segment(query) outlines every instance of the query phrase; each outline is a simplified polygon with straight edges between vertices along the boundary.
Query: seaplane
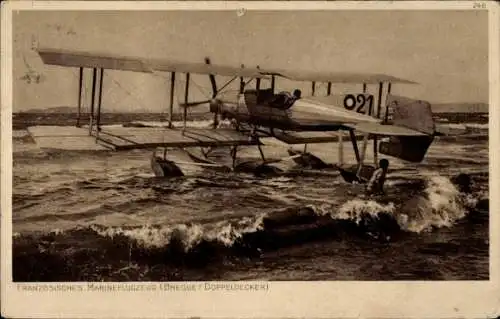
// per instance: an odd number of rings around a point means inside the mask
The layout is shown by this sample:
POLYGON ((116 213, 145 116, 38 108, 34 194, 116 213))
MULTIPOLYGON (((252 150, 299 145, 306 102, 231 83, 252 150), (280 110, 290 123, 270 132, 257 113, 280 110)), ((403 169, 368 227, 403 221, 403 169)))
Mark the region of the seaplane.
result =
POLYGON ((175 176, 184 175, 178 163, 168 158, 166 150, 175 149, 185 151, 189 156, 190 164, 203 167, 236 171, 244 166, 260 172, 270 168, 276 161, 293 160, 298 166, 319 168, 331 166, 307 151, 307 144, 337 142, 339 147, 339 158, 343 153, 343 138, 350 139, 356 160, 352 165, 345 165, 341 159, 333 168, 338 169, 346 182, 366 182, 378 163, 378 153, 416 164, 422 161, 436 134, 430 102, 394 95, 390 91, 395 84, 415 85, 415 82, 384 74, 369 74, 301 71, 212 64, 209 58, 199 63, 152 59, 46 48, 38 48, 37 52, 44 64, 56 67, 79 68, 79 85, 77 99, 77 121, 74 127, 63 127, 35 126, 27 129, 40 148, 106 150, 155 149, 151 158, 151 167, 156 176, 175 176), (170 74, 170 96, 168 124, 163 127, 110 127, 101 125, 103 77, 105 70, 116 70, 147 73, 166 72, 170 74), (212 94, 208 100, 189 101, 190 74, 207 75, 210 79, 212 94), (264 138, 273 138, 289 145, 304 144, 303 151, 288 149, 288 157, 280 159, 267 159, 262 148, 264 138), (187 127, 187 111, 206 104, 213 115, 213 127, 201 128, 187 127), (176 76, 184 73, 184 101, 178 104, 182 111, 183 127, 173 127, 172 122, 176 76), (81 125, 82 98, 84 69, 92 69, 92 80, 89 119, 88 125, 81 125), (311 83, 311 94, 306 97, 299 88, 290 92, 277 90, 277 83, 279 79, 311 83), (260 158, 243 166, 237 161, 238 147, 256 146, 259 150, 260 158), (362 84, 362 88, 342 95, 332 95, 332 84, 362 84), (211 151, 218 148, 230 148, 229 164, 218 163, 211 155, 211 151), (370 140, 373 144, 374 165, 365 164, 366 152, 370 140), (378 97, 367 92, 367 85, 378 85, 378 97), (317 95, 317 84, 326 84, 326 95, 317 95), (215 76, 230 77, 229 81, 219 87, 215 76), (239 90, 225 90, 231 83, 239 81, 239 90), (233 124, 227 128, 219 125, 223 119, 233 124), (157 149, 163 149, 163 157, 157 155, 157 149), (200 149, 199 153, 188 151, 193 148, 200 149), (264 81, 270 85, 264 87, 264 81))

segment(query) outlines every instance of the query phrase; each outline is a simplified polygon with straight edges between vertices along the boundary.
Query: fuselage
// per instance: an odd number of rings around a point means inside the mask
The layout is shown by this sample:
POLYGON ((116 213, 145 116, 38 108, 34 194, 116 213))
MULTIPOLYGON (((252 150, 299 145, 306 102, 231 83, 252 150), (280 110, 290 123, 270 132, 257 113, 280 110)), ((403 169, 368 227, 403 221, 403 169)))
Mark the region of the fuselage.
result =
POLYGON ((285 92, 274 94, 269 90, 250 90, 220 100, 215 111, 220 114, 223 118, 234 119, 239 122, 260 126, 285 130, 304 131, 324 131, 337 130, 344 124, 360 122, 360 117, 365 121, 376 122, 377 120, 370 116, 356 113, 342 108, 320 103, 304 98, 296 98, 289 93, 285 92))

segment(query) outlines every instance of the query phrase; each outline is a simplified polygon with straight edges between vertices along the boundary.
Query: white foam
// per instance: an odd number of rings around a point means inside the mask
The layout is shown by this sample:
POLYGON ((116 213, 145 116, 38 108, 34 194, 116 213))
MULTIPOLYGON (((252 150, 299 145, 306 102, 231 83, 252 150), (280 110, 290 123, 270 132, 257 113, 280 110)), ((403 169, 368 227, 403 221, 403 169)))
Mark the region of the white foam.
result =
POLYGON ((335 215, 336 218, 343 219, 351 219, 358 223, 361 221, 364 214, 368 214, 373 217, 375 217, 381 213, 387 213, 393 215, 395 211, 395 205, 391 202, 387 204, 381 204, 374 200, 369 200, 356 198, 348 201, 343 204, 335 215))
MULTIPOLYGON (((398 220, 403 229, 415 232, 429 231, 433 228, 450 227, 457 221, 465 216, 467 212, 465 196, 461 194, 449 178, 438 175, 431 175, 427 177, 427 185, 423 195, 414 198, 405 205, 398 220)), ((469 205, 473 205, 473 201, 469 200, 469 205)))
POLYGON ((396 204, 392 202, 386 203, 380 203, 373 199, 357 198, 349 200, 341 205, 338 209, 331 203, 325 203, 321 205, 309 205, 318 215, 329 215, 334 219, 340 219, 351 220, 357 223, 361 222, 366 214, 376 218, 382 213, 389 214, 393 216, 403 230, 414 232, 430 231, 434 228, 449 227, 453 226, 457 221, 466 216, 468 209, 474 207, 478 200, 472 195, 467 195, 461 194, 449 178, 438 175, 427 174, 427 185, 424 191, 421 195, 417 195, 402 203, 396 204))
POLYGON ((189 251, 205 240, 218 242, 228 247, 232 246, 236 240, 246 233, 254 232, 262 228, 264 215, 260 215, 255 218, 244 218, 234 224, 224 221, 210 225, 190 224, 192 225, 180 224, 171 226, 155 227, 148 225, 139 228, 129 229, 124 229, 120 227, 111 227, 102 229, 95 226, 90 226, 94 231, 100 235, 112 238, 116 236, 122 235, 130 238, 136 240, 139 246, 147 248, 160 248, 165 247, 174 241, 181 244, 185 252, 189 251))

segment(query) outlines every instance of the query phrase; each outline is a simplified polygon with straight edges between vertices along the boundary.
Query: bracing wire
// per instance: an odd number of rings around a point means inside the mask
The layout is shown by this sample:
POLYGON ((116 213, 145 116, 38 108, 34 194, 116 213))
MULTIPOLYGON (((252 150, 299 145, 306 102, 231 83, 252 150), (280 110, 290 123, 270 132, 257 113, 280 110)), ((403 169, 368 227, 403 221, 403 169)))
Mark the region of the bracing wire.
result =
MULTIPOLYGON (((143 108, 147 109, 146 105, 141 101, 138 94, 132 92, 123 86, 120 81, 115 78, 108 72, 105 77, 108 78, 121 90, 128 96, 132 98, 135 102, 143 108)), ((190 81, 190 85, 196 87, 201 94, 207 98, 208 98, 212 95, 209 92, 210 88, 200 85, 192 79, 190 81)), ((168 77, 158 73, 153 73, 154 76, 159 77, 165 80, 167 86, 170 84, 171 79, 168 77)), ((185 86, 186 80, 182 79, 176 79, 176 84, 181 86, 185 86)), ((184 93, 179 90, 175 90, 175 97, 178 103, 180 100, 179 94, 184 93)), ((87 83, 84 80, 83 84, 84 88, 84 92, 88 91, 88 88, 86 86, 87 83)), ((79 75, 73 71, 71 75, 78 79, 79 75)))
MULTIPOLYGON (((190 80, 190 86, 192 85, 197 88, 202 95, 207 99, 211 97, 211 93, 208 92, 212 89, 211 88, 200 85, 192 78, 190 80)), ((159 77, 163 79, 169 84, 171 80, 170 77, 169 77, 158 72, 153 72, 153 76, 159 77)), ((182 85, 185 85, 185 80, 181 79, 176 79, 176 83, 178 83, 182 85)))

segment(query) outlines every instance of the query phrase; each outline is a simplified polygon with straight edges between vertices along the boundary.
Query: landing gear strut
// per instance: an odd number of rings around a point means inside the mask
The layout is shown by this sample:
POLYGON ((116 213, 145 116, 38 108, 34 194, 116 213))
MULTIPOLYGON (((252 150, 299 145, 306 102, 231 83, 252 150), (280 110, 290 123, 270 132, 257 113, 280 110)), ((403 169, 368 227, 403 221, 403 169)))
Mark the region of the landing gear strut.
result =
POLYGON ((234 146, 231 150, 232 164, 233 171, 235 169, 236 163, 237 147, 238 146, 234 146))

